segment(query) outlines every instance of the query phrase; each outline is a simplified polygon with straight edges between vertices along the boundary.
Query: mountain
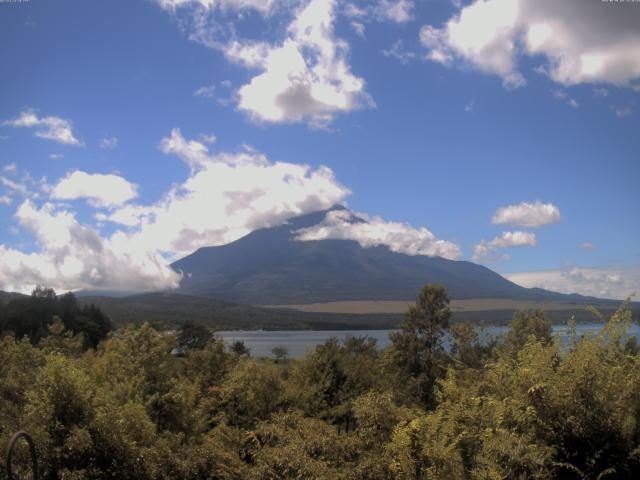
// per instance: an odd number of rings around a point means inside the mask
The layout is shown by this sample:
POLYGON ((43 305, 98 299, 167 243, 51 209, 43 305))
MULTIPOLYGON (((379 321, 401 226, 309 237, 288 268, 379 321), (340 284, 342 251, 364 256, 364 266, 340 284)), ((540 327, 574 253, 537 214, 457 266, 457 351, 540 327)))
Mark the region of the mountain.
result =
POLYGON ((280 226, 257 230, 229 244, 202 248, 172 264, 173 269, 184 274, 178 293, 214 298, 254 305, 282 305, 351 300, 413 300, 421 286, 427 283, 443 284, 453 299, 499 298, 529 300, 586 302, 589 298, 576 295, 565 295, 538 289, 527 289, 513 283, 488 268, 466 261, 454 261, 439 257, 414 256, 393 252, 386 246, 363 248, 356 241, 340 240, 295 241, 296 230, 316 225, 324 219, 328 209, 295 218, 280 226))

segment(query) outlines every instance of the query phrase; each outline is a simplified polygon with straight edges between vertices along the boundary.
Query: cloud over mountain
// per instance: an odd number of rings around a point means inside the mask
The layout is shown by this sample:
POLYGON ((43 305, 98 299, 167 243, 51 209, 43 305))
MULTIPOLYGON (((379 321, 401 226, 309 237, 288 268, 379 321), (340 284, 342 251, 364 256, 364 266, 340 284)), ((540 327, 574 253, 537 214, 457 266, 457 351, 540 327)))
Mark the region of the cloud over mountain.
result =
POLYGON ((323 221, 316 225, 300 230, 295 238, 300 241, 335 239, 356 241, 364 248, 382 245, 388 246, 391 251, 411 255, 439 256, 450 259, 458 259, 461 255, 461 249, 454 243, 439 239, 430 231, 424 227, 416 228, 404 223, 386 221, 379 217, 371 217, 362 213, 353 214, 345 210, 335 210, 327 213, 323 221))

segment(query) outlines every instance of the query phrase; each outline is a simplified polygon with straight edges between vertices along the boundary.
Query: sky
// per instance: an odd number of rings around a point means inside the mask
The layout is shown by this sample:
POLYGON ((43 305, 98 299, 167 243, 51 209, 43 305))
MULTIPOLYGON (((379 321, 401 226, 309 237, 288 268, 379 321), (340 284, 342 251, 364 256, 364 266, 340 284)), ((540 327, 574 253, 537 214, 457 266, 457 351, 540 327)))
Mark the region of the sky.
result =
POLYGON ((342 203, 368 220, 365 224, 350 223, 344 212, 333 212, 319 225, 296 236, 298 241, 338 238, 356 240, 363 246, 383 245, 409 255, 436 255, 483 264, 522 285, 620 299, 640 290, 640 120, 640 2, 588 0, 178 0, 29 0, 0 3, 0 290, 28 292, 37 284, 63 290, 151 290, 177 287, 181 278, 168 265, 200 247, 229 243, 256 229, 278 225, 293 217, 342 203))

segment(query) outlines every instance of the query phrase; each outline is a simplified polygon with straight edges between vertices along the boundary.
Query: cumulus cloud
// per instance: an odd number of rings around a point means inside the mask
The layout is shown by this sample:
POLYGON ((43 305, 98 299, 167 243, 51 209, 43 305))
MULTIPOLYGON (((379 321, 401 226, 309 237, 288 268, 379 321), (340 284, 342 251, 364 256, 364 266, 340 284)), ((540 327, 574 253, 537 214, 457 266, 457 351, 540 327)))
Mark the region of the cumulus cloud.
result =
POLYGON ((537 242, 535 234, 530 232, 516 231, 511 232, 503 232, 500 236, 495 238, 489 242, 489 245, 498 248, 503 248, 517 246, 535 246, 537 242))
POLYGON ((7 205, 7 206, 11 204, 13 200, 10 196, 6 195, 0 195, 0 204, 7 205))
POLYGON ((534 228, 549 224, 557 223, 561 220, 560 209, 551 203, 542 203, 540 200, 533 203, 523 202, 516 205, 511 205, 499 208, 495 213, 492 219, 492 224, 509 224, 524 227, 534 228))
POLYGON ((3 122, 4 125, 15 127, 32 128, 36 128, 35 135, 40 138, 52 140, 62 144, 80 146, 84 144, 73 133, 71 121, 52 116, 44 117, 39 117, 33 110, 25 110, 16 118, 3 122))
POLYGON ((595 248, 593 244, 589 242, 584 242, 580 244, 580 248, 584 249, 585 250, 591 250, 595 248))
MULTIPOLYGON (((178 128, 160 143, 165 154, 177 156, 190 167, 185 180, 176 184, 154 204, 136 204, 131 201, 135 194, 135 186, 118 175, 92 175, 79 171, 72 172, 57 182, 50 190, 45 179, 40 180, 41 189, 55 199, 87 198, 92 206, 105 206, 111 209, 94 212, 98 223, 111 222, 115 232, 105 237, 94 227, 80 222, 70 207, 46 202, 38 205, 33 198, 22 201, 14 217, 24 229, 35 237, 38 248, 31 253, 0 244, 0 289, 28 292, 37 284, 48 285, 60 291, 82 289, 144 291, 177 287, 181 277, 170 269, 169 262, 202 247, 229 243, 257 229, 279 225, 292 217, 329 208, 344 201, 351 192, 338 182, 329 168, 273 161, 248 146, 237 152, 213 152, 201 141, 186 139, 178 128)), ((366 223, 356 228, 346 227, 347 220, 329 217, 323 227, 333 229, 325 237, 335 234, 354 239, 364 245, 387 245, 394 250, 413 255, 439 255, 449 258, 459 258, 460 251, 457 245, 436 238, 429 230, 362 216, 366 223)))
POLYGON ((505 260, 511 259, 508 254, 498 253, 498 249, 513 247, 532 246, 537 246, 537 240, 534 233, 521 231, 507 231, 487 242, 483 240, 474 246, 474 253, 473 260, 476 261, 492 262, 498 259, 505 260))
POLYGON ((50 154, 49 157, 52 160, 61 160, 63 157, 63 155, 61 154, 50 154))
POLYGON ((175 258, 190 253, 199 247, 225 244, 235 240, 256 229, 278 225, 291 217, 328 208, 344 200, 351 193, 336 180, 331 170, 325 167, 313 168, 307 165, 272 161, 262 154, 249 148, 233 153, 210 153, 207 146, 198 141, 185 139, 179 129, 174 129, 169 136, 161 141, 161 150, 167 154, 176 155, 191 167, 188 179, 172 188, 160 201, 152 205, 127 205, 114 211, 107 219, 136 229, 131 241, 137 242, 175 258))
POLYGON ((137 197, 137 186, 129 182, 121 176, 110 174, 91 174, 78 170, 71 172, 54 186, 51 195, 54 199, 73 200, 81 198, 86 198, 90 204, 96 207, 112 207, 120 205, 136 197, 137 197))
POLYGON ((17 172, 17 166, 15 162, 8 164, 3 167, 3 171, 8 173, 12 174, 17 172))
POLYGON ((129 242, 127 234, 120 232, 105 240, 93 229, 78 222, 72 212, 59 209, 48 203, 38 208, 28 199, 19 206, 15 216, 22 226, 36 236, 40 251, 27 253, 0 244, 0 289, 28 293, 37 285, 48 285, 59 291, 73 290, 82 288, 137 291, 144 290, 155 290, 177 287, 181 276, 172 270, 161 256, 147 249, 139 249, 139 244, 129 242))
POLYGON ((330 239, 351 240, 355 241, 365 248, 383 245, 388 247, 392 251, 409 255, 439 256, 455 260, 461 256, 460 248, 454 243, 439 239, 430 231, 424 227, 416 228, 404 223, 388 222, 378 217, 371 217, 362 213, 354 214, 344 210, 333 210, 327 214, 322 222, 309 228, 302 229, 297 232, 296 240, 303 241, 309 241, 330 239))
MULTIPOLYGON (((327 127, 335 115, 374 105, 366 91, 364 80, 354 75, 348 62, 349 44, 343 39, 337 38, 334 31, 338 0, 294 0, 290 3, 279 0, 156 0, 161 7, 175 15, 181 28, 187 31, 191 39, 222 52, 229 60, 257 73, 236 91, 231 99, 218 99, 223 104, 237 102, 237 108, 246 113, 256 122, 277 123, 305 122, 316 128, 327 127), (275 24, 286 26, 283 32, 277 32, 277 40, 254 38, 248 39, 240 37, 238 25, 245 17, 242 12, 249 9, 268 19, 280 12, 275 24)), ((405 21, 410 15, 412 3, 408 0, 381 0, 375 4, 380 7, 380 12, 394 21, 405 21)), ((213 87, 203 87, 194 92, 198 96, 213 97, 213 87)), ((357 22, 360 33, 364 33, 364 24, 357 22)))
POLYGON ((210 153, 204 144, 184 138, 178 129, 162 142, 166 153, 179 156, 191 169, 186 180, 176 185, 156 203, 149 205, 124 204, 118 208, 114 206, 134 197, 136 186, 115 175, 90 175, 84 172, 72 172, 56 184, 51 192, 52 198, 88 198, 93 205, 112 206, 111 212, 97 212, 96 217, 101 222, 110 221, 119 226, 111 236, 103 237, 93 227, 79 223, 72 211, 47 203, 39 207, 31 200, 25 200, 19 207, 15 216, 19 223, 37 239, 39 250, 29 253, 0 244, 0 289, 28 292, 37 284, 52 286, 59 291, 81 289, 144 291, 177 287, 181 277, 170 269, 168 261, 190 253, 202 246, 226 244, 258 228, 278 225, 291 217, 327 208, 341 201, 351 192, 338 183, 329 168, 271 161, 261 154, 248 148, 236 153, 210 153))
POLYGON ((563 269, 505 274, 505 277, 518 284, 529 288, 536 287, 564 293, 578 293, 583 295, 615 299, 625 299, 630 295, 640 292, 640 266, 629 266, 625 267, 568 267, 563 269))
POLYGON ((427 58, 448 65, 461 62, 471 65, 483 72, 499 75, 506 87, 517 87, 527 82, 519 69, 519 59, 524 56, 544 59, 538 68, 556 82, 565 86, 583 83, 608 83, 621 86, 631 86, 640 76, 640 10, 631 2, 609 2, 573 0, 475 0, 469 5, 461 6, 459 11, 441 27, 426 25, 421 30, 420 38, 427 51, 427 58))
POLYGON ((282 43, 272 45, 264 42, 234 41, 224 46, 224 53, 230 60, 261 72, 237 90, 238 109, 246 112, 256 121, 276 123, 308 121, 311 126, 322 127, 331 122, 337 112, 348 112, 369 105, 371 101, 365 90, 365 81, 353 74, 347 60, 348 44, 335 36, 334 31, 336 0, 312 0, 296 12, 294 20, 288 25, 286 37, 282 43))

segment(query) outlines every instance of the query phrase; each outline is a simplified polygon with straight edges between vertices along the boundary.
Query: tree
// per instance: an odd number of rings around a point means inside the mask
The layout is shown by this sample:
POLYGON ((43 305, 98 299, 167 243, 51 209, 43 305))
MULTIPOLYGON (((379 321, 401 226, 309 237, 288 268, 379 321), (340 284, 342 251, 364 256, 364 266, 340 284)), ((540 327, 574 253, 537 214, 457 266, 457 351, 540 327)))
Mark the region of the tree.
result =
POLYGON ((538 309, 529 311, 521 310, 515 312, 508 332, 506 338, 507 342, 516 349, 520 349, 525 344, 532 338, 547 345, 551 344, 552 340, 552 330, 551 323, 544 311, 538 309))
POLYGON ((282 362, 286 360, 288 356, 288 350, 286 347, 282 346, 274 346, 271 351, 275 358, 275 362, 278 363, 282 362))
POLYGON ((250 354, 250 349, 245 345, 244 341, 240 340, 237 340, 232 343, 231 347, 231 351, 237 355, 240 356, 249 356, 250 354))
POLYGON ((392 363, 399 371, 396 379, 400 382, 398 386, 411 396, 416 396, 424 406, 433 407, 435 398, 433 390, 436 380, 444 375, 446 364, 446 355, 442 343, 442 338, 449 325, 449 319, 451 315, 449 307, 450 300, 444 287, 439 285, 425 285, 422 289, 415 304, 408 309, 400 331, 390 334, 392 363))
POLYGON ((481 343, 475 327, 469 323, 459 323, 454 325, 450 328, 451 340, 451 356, 459 368, 476 369, 481 368, 494 346, 495 340, 490 340, 485 343, 481 343))
POLYGON ((202 349, 211 341, 212 335, 208 328, 207 328, 202 325, 187 321, 181 326, 179 335, 177 340, 179 347, 190 349, 202 349))

